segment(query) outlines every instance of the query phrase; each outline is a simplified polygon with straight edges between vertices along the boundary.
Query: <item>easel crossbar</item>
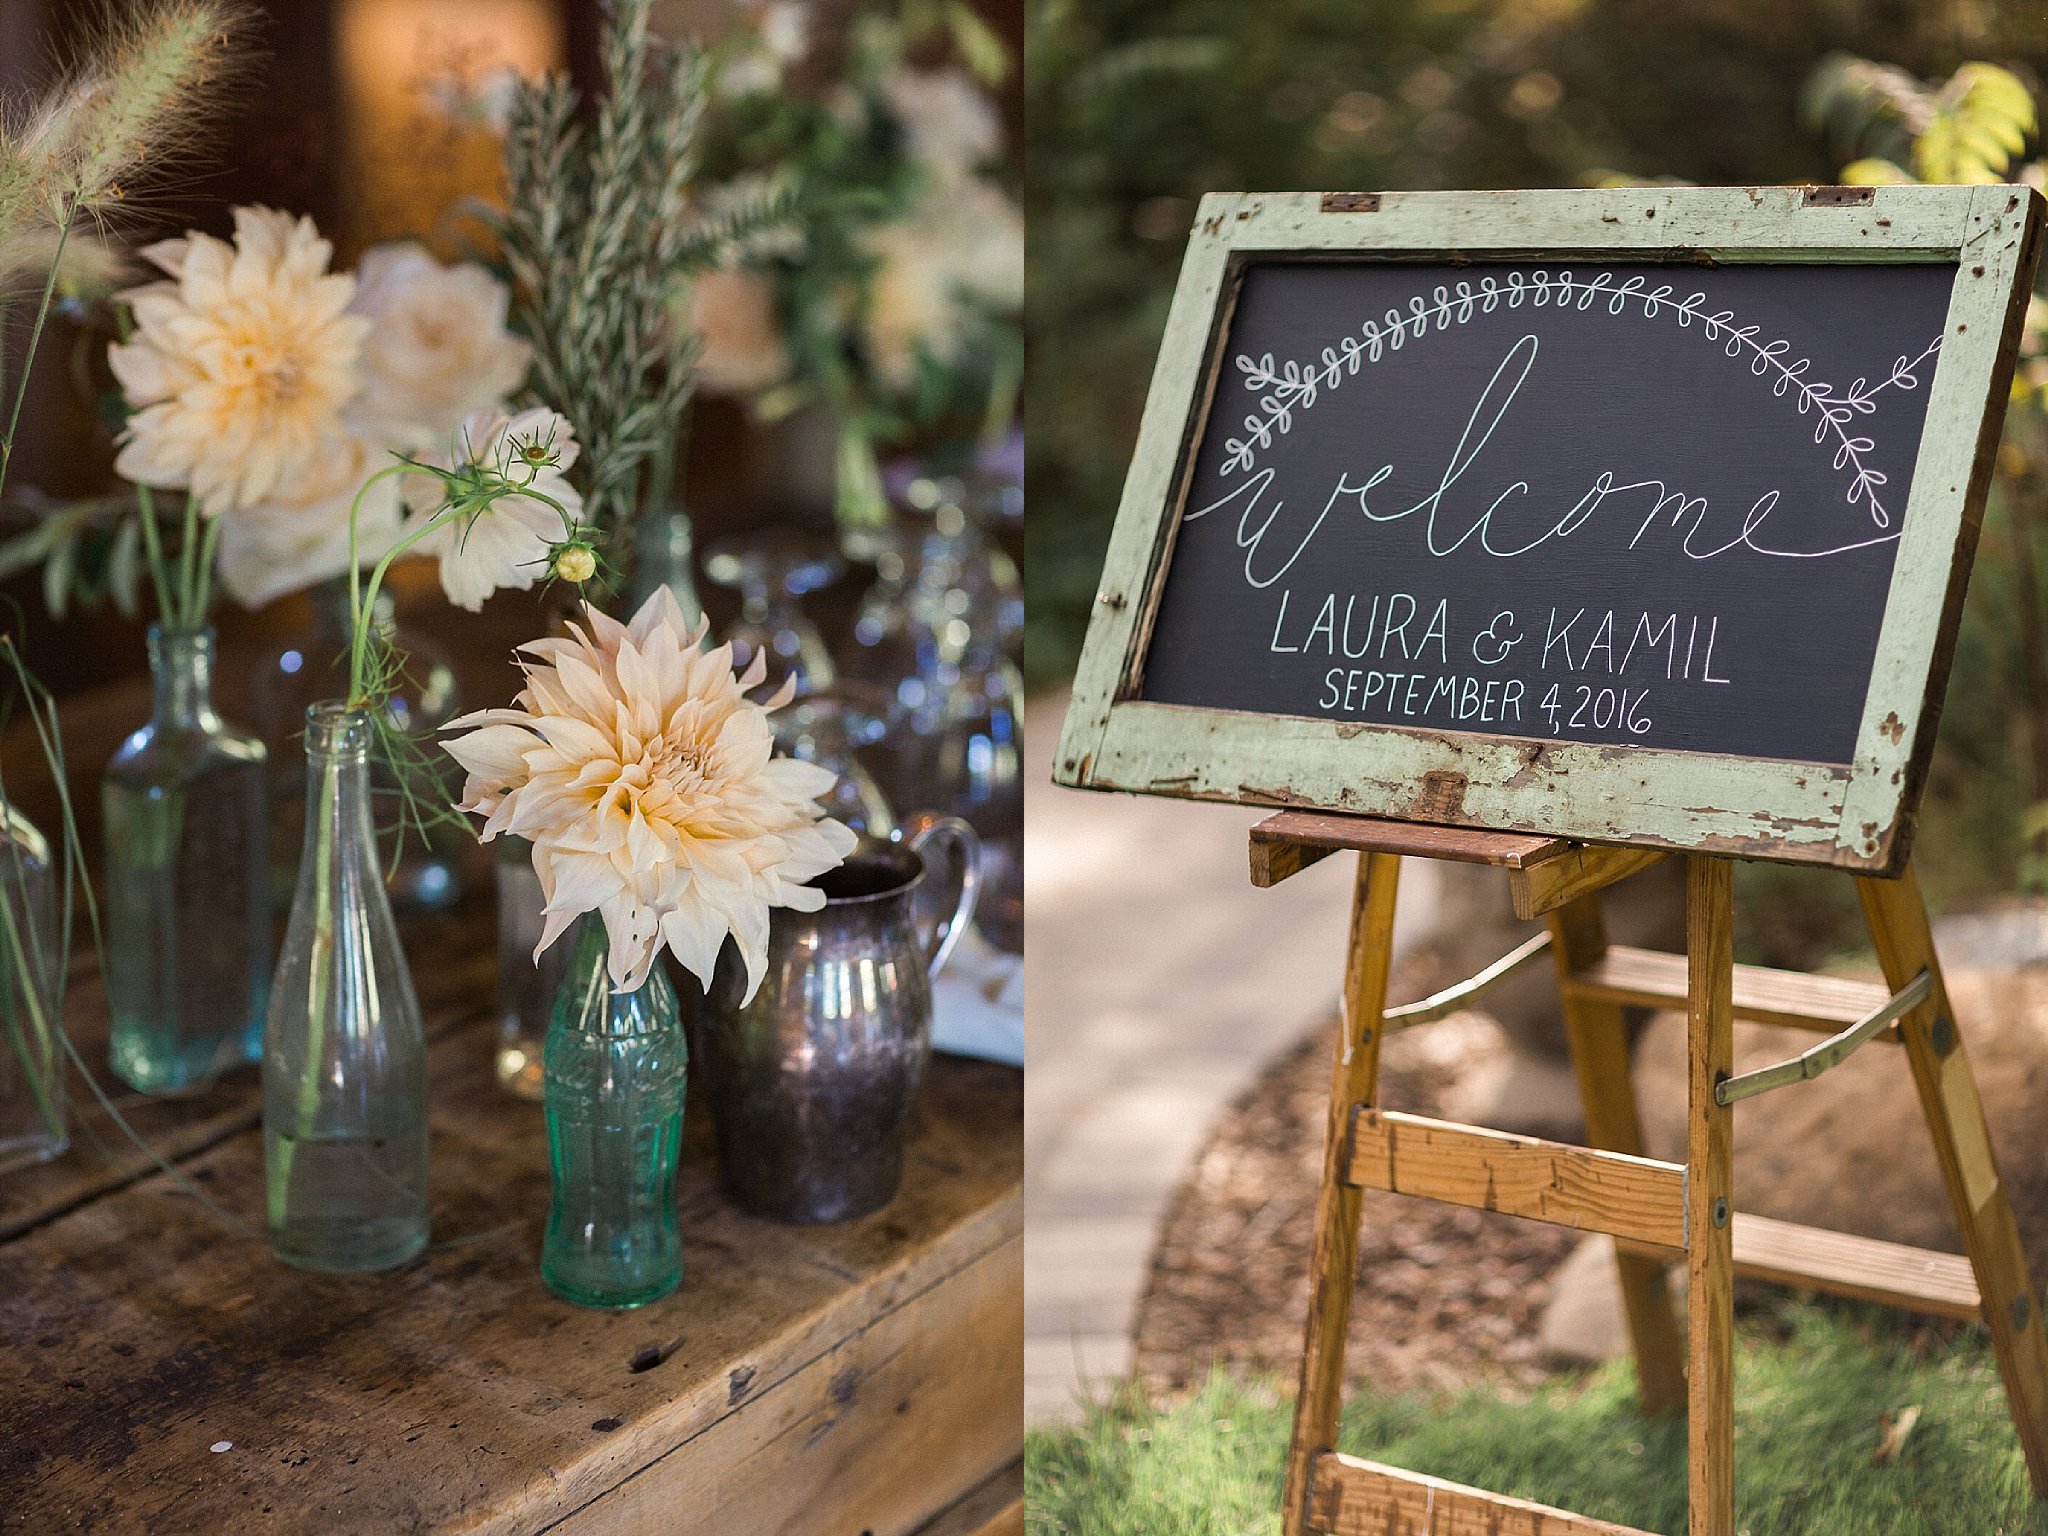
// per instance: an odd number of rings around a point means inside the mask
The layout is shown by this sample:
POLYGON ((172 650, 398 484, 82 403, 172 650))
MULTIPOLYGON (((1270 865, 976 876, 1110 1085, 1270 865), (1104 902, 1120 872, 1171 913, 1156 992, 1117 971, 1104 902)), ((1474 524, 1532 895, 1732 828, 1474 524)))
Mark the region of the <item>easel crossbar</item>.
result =
POLYGON ((1910 983, 1856 1023, 1788 1060, 1728 1078, 1715 1086, 1714 1100, 1724 1106, 1797 1082, 1812 1080, 1841 1063, 1876 1034, 1927 1002, 1932 994, 1932 976, 1923 968, 1910 983))
MULTIPOLYGON (((1736 1019, 1784 1027, 1831 1032, 1858 1022, 1890 997, 1889 989, 1880 984, 1738 964, 1733 969, 1733 1012, 1736 1019)), ((1607 946, 1598 958, 1576 967, 1562 982, 1571 999, 1657 1008, 1686 1009, 1689 1000, 1686 955, 1614 944, 1607 946)))
POLYGON ((1685 1248, 1685 1169, 1677 1164, 1363 1107, 1353 1114, 1347 1181, 1358 1186, 1544 1221, 1667 1249, 1685 1248))
POLYGON ((1311 1527, 1332 1536, 1649 1536, 1640 1530, 1326 1451, 1316 1459, 1310 1516, 1311 1527))
POLYGON ((1534 936, 1466 980, 1415 1002, 1386 1010, 1383 1016, 1383 1028, 1389 1033, 1439 1020, 1467 1006, 1492 987, 1540 957, 1550 947, 1551 935, 1545 932, 1534 936))

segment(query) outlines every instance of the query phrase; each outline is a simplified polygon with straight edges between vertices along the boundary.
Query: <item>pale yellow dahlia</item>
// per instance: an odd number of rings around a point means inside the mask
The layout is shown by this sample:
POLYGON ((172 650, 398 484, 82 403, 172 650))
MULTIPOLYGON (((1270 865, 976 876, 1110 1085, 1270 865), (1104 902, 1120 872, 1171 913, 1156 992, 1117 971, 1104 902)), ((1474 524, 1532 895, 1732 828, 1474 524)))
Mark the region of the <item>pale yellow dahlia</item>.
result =
POLYGON ((646 601, 628 625, 589 610, 587 628, 526 644, 525 687, 511 708, 479 711, 451 724, 468 732, 443 744, 468 774, 460 809, 484 816, 483 840, 510 833, 530 840, 547 916, 536 958, 584 912, 600 913, 610 939, 608 974, 622 991, 643 985, 663 944, 707 987, 728 933, 738 944, 750 999, 764 977, 770 908, 819 909, 825 895, 805 882, 839 865, 856 843, 848 827, 823 818, 815 799, 833 786, 830 770, 774 754, 768 712, 788 700, 790 684, 764 705, 745 696, 766 677, 761 656, 736 677, 730 647, 703 648, 704 625, 688 626, 671 592, 663 586, 646 601))
POLYGON ((358 358, 369 321, 345 312, 355 291, 353 278, 328 271, 332 250, 310 221, 259 207, 236 208, 234 244, 196 233, 147 247, 142 254, 170 277, 123 293, 137 325, 131 341, 111 347, 109 360, 133 411, 124 433, 116 469, 132 482, 158 487, 188 487, 206 513, 218 516, 292 493, 310 467, 331 461, 337 442, 346 435, 341 416, 359 392, 358 358))

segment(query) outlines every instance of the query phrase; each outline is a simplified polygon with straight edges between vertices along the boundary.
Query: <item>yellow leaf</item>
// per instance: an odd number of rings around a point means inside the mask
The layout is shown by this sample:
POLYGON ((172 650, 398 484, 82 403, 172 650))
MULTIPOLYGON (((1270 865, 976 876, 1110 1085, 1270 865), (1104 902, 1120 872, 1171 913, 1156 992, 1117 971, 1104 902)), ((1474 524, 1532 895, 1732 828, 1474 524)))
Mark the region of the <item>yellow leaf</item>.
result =
POLYGON ((1961 66, 1937 94, 1931 119, 1913 144, 1914 170, 1923 182, 1978 184, 2002 180, 2038 124, 2033 96, 2016 76, 1995 65, 1972 61, 1961 66))
POLYGON ((1913 175, 1890 160, 1876 157, 1870 157, 1855 161, 1844 167, 1839 174, 1839 184, 1877 186, 1911 184, 1915 181, 1913 175))

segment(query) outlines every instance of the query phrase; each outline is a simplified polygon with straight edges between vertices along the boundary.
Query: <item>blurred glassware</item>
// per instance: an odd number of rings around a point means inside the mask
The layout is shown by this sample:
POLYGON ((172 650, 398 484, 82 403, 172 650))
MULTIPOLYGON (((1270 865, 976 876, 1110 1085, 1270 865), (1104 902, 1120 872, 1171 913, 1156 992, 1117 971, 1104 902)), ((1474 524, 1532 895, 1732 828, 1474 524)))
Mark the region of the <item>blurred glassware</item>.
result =
POLYGON ((981 842, 980 893, 974 921, 984 940, 1011 954, 1023 953, 1023 894, 1022 861, 1023 807, 1021 728, 1023 709, 1021 675, 1008 658, 997 656, 985 669, 965 671, 949 693, 943 723, 924 754, 931 788, 925 804, 969 822, 981 842))
POLYGON ((789 527, 772 527, 721 539, 708 549, 704 569, 709 581, 742 594, 742 613, 725 638, 733 644, 735 665, 743 670, 758 649, 768 657, 768 683, 777 687, 786 676, 797 676, 799 690, 821 690, 836 681, 837 669, 820 631, 801 607, 801 598, 834 582, 844 570, 843 558, 828 544, 789 527))
MULTIPOLYGON (((255 728, 271 755, 272 901, 281 908, 289 904, 296 886, 297 858, 305 816, 305 760, 302 728, 311 705, 347 695, 348 583, 344 576, 311 589, 312 621, 310 631, 271 648, 258 663, 250 699, 255 728)), ((462 712, 453 663, 439 644, 398 622, 394 597, 387 590, 377 597, 376 619, 390 643, 408 656, 406 675, 387 706, 393 723, 416 735, 435 731, 462 712)), ((390 899, 398 912, 441 910, 453 905, 461 895, 460 855, 469 833, 446 822, 431 829, 424 847, 416 831, 407 832, 403 856, 386 881, 390 899)), ((383 866, 388 872, 397 829, 396 786, 384 770, 373 768, 372 793, 383 866)), ((449 758, 442 805, 451 803, 459 787, 459 771, 449 758)))
POLYGON ((1020 951, 1022 890, 1021 677, 1011 653, 1022 628, 1023 600, 1017 569, 990 532, 1022 515, 1021 487, 1000 475, 977 474, 966 477, 911 476, 897 481, 899 523, 876 543, 876 580, 864 598, 855 621, 848 673, 887 692, 891 706, 888 735, 875 752, 883 793, 897 806, 948 813, 967 819, 983 840, 983 892, 976 922, 985 939, 1010 953, 1020 951))
POLYGON ((566 975, 574 946, 573 935, 564 935, 536 959, 535 952, 544 927, 544 895, 532 859, 532 844, 524 838, 503 834, 493 841, 498 923, 500 1030, 494 1068, 500 1085, 517 1097, 540 1103, 544 1093, 543 1056, 553 1005, 566 975))
POLYGON ((896 825, 889 801, 859 754, 883 741, 888 730, 892 703, 882 691, 853 682, 840 682, 829 688, 802 694, 770 717, 778 749, 788 755, 829 769, 840 776, 832 793, 820 799, 828 815, 855 829, 886 838, 896 825))
POLYGON ((686 620, 694 625, 703 612, 695 578, 694 533, 691 518, 679 505, 650 507, 639 519, 634 539, 635 550, 621 608, 627 613, 637 612, 642 603, 660 586, 666 585, 675 596, 686 620))

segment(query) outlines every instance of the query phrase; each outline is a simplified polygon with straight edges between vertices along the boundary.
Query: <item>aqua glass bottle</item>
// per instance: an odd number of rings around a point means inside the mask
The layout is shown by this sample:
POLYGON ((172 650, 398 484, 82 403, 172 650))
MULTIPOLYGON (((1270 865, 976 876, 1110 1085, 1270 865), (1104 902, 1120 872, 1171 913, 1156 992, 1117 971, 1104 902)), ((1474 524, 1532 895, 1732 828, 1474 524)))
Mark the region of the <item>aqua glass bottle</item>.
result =
POLYGON ((307 768, 306 826, 292 911, 272 987, 263 1052, 267 1219, 272 1253, 295 1267, 333 1274, 394 1269, 420 1254, 428 1240, 426 1052, 419 1009, 385 885, 372 818, 369 749, 373 731, 370 715, 329 702, 309 708, 304 737, 307 768))
POLYGON ((677 1289, 684 1271, 676 1195, 688 1054, 674 990, 659 962, 639 990, 621 994, 614 989, 605 966, 608 942, 601 920, 583 918, 545 1042, 545 1108, 550 1138, 552 1198, 542 1251, 542 1279, 555 1294, 584 1307, 624 1308, 647 1304, 677 1289))
POLYGON ((102 803, 106 848, 107 988, 111 1013, 110 1060, 115 1076, 141 1093, 160 1094, 204 1088, 225 1071, 259 1057, 271 963, 267 757, 263 742, 225 722, 213 705, 214 631, 171 631, 156 625, 148 634, 156 702, 151 720, 127 738, 104 771, 102 803))
POLYGON ((49 846, 39 831, 10 804, 0 801, 0 1169, 55 1158, 68 1148, 66 1057, 61 1030, 58 982, 62 968, 56 913, 56 877, 49 846))

